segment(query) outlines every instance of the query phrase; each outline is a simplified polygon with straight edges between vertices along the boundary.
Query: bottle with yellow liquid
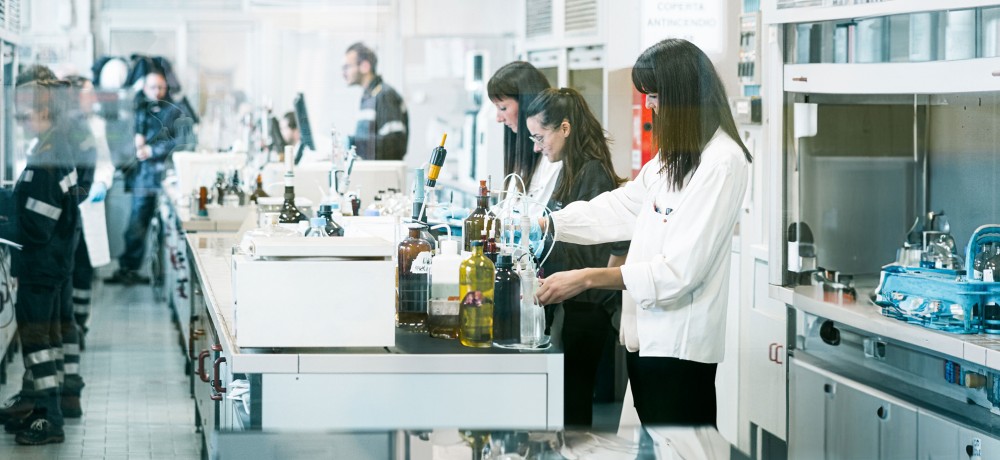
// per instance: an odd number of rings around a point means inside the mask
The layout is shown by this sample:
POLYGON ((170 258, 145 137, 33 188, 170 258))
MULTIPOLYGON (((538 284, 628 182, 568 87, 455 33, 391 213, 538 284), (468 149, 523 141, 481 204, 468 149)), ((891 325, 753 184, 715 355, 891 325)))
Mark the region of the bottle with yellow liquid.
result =
POLYGON ((493 339, 493 315, 495 266, 483 253, 483 245, 481 241, 471 241, 473 255, 460 264, 459 274, 460 322, 459 339, 463 346, 486 348, 490 347, 493 339))

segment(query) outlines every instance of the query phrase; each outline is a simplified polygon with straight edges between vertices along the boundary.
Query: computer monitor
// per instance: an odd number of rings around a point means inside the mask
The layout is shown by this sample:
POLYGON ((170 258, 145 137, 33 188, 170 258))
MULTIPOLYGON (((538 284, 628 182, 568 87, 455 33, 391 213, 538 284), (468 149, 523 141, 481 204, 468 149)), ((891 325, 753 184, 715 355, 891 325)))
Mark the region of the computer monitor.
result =
POLYGON ((300 161, 305 148, 307 147, 315 151, 316 149, 312 135, 310 125, 304 100, 304 96, 301 92, 296 95, 293 104, 294 111, 300 134, 300 144, 294 160, 296 165, 300 161))

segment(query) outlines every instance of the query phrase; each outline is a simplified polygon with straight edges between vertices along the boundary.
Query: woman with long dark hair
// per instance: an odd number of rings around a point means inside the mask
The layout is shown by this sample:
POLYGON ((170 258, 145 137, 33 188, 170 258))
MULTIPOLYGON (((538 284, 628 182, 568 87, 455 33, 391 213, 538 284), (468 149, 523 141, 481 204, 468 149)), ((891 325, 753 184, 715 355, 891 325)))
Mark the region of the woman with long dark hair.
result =
POLYGON ((716 425, 715 377, 717 365, 724 357, 731 239, 747 184, 750 154, 739 138, 721 81, 709 58, 693 44, 681 39, 666 39, 641 53, 631 73, 635 88, 646 95, 646 106, 653 110, 653 136, 659 148, 658 157, 644 165, 638 176, 622 187, 585 202, 572 203, 549 217, 557 240, 581 244, 597 244, 631 238, 631 244, 625 264, 615 268, 591 268, 556 273, 543 280, 538 293, 539 302, 550 303, 569 298, 587 289, 626 289, 633 302, 624 302, 620 337, 628 349, 627 364, 636 410, 643 424, 716 425))
MULTIPOLYGON (((531 140, 548 162, 563 162, 548 208, 557 210, 573 202, 589 200, 622 184, 625 180, 615 175, 606 133, 580 93, 570 88, 544 90, 524 111, 531 140)), ((564 353, 564 423, 568 426, 591 426, 595 382, 600 361, 613 330, 612 318, 621 306, 621 294, 617 291, 593 289, 584 291, 562 301, 563 319, 559 334, 564 353)), ((591 267, 608 267, 612 256, 624 256, 628 249, 628 242, 584 245, 556 241, 543 269, 548 274, 591 267)))
POLYGON ((554 188, 554 183, 562 164, 558 162, 548 162, 535 152, 526 124, 526 117, 523 112, 542 91, 550 87, 548 80, 540 71, 528 62, 516 61, 507 64, 498 69, 487 83, 487 93, 497 110, 497 122, 504 124, 504 177, 515 173, 523 180, 523 185, 515 179, 509 180, 504 186, 508 193, 516 191, 525 193, 530 199, 543 204, 548 201, 554 188))

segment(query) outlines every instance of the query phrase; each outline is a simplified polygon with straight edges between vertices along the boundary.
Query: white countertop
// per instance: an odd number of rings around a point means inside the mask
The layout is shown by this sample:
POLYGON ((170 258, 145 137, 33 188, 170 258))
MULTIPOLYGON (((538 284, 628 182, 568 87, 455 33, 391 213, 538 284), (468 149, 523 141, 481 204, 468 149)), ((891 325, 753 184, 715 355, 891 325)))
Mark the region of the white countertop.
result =
POLYGON ((232 357, 228 362, 236 373, 319 373, 336 372, 413 373, 513 373, 532 374, 562 371, 562 354, 554 352, 522 352, 493 349, 476 349, 463 347, 455 340, 434 339, 424 334, 397 331, 396 346, 391 348, 325 349, 248 349, 235 346, 234 318, 231 271, 232 247, 236 240, 233 233, 194 233, 186 237, 193 256, 194 267, 201 282, 204 297, 224 351, 232 357))
POLYGON ((840 300, 832 302, 823 298, 822 288, 817 286, 798 286, 794 290, 772 286, 771 295, 778 299, 787 295, 775 296, 791 290, 791 305, 799 310, 844 324, 876 335, 975 363, 996 370, 1000 370, 1000 337, 988 334, 951 334, 922 327, 881 315, 881 308, 868 301, 866 291, 859 290, 859 301, 840 300))

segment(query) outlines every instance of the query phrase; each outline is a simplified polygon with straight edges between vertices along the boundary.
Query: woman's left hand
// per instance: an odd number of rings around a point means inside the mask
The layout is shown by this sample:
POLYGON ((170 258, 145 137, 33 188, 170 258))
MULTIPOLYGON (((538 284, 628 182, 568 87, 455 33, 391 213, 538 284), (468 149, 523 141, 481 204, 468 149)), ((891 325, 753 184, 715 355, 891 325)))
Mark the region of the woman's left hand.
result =
POLYGON ((578 269, 553 274, 545 278, 539 280, 540 286, 536 295, 540 305, 549 305, 558 303, 573 297, 587 289, 588 280, 587 269, 578 269))

